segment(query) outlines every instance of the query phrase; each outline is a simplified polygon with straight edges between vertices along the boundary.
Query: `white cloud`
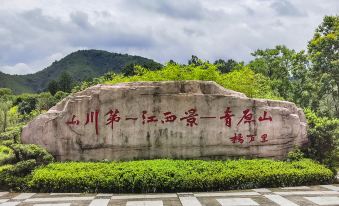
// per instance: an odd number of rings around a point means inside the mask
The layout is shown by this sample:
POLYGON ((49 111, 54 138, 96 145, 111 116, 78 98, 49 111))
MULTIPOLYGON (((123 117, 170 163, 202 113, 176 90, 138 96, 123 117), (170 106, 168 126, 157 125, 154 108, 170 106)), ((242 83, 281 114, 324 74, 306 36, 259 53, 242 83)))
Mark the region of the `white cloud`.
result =
POLYGON ((297 50, 306 49, 307 41, 311 39, 315 28, 320 24, 324 15, 334 15, 339 13, 339 4, 337 0, 318 1, 314 0, 305 1, 299 0, 249 0, 231 1, 211 0, 207 1, 199 0, 166 0, 162 1, 154 0, 104 0, 98 1, 80 0, 59 0, 51 1, 37 0, 13 1, 0 0, 0 71, 19 74, 30 73, 40 70, 71 52, 79 49, 90 48, 143 56, 162 62, 172 59, 184 63, 193 54, 210 61, 220 58, 230 58, 247 61, 251 59, 250 53, 259 48, 263 49, 273 47, 278 44, 284 44, 289 47, 297 50))
POLYGON ((18 63, 12 66, 8 65, 0 66, 1 71, 8 74, 15 74, 24 73, 22 72, 27 73, 32 73, 34 71, 33 68, 32 68, 28 65, 24 63, 18 63))

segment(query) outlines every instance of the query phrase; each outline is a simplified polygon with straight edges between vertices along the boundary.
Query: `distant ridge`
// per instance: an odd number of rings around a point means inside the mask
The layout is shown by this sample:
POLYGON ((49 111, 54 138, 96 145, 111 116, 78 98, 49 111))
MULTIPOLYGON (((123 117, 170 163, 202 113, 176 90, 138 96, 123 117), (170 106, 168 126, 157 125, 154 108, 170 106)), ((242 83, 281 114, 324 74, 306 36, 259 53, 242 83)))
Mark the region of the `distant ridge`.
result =
POLYGON ((6 87, 12 89, 17 94, 27 92, 40 92, 46 89, 49 82, 54 79, 55 81, 65 71, 69 73, 75 81, 81 81, 95 77, 101 76, 110 71, 120 73, 124 65, 133 64, 160 66, 162 65, 150 59, 139 56, 134 56, 126 54, 113 53, 101 50, 79 50, 68 55, 58 61, 56 61, 46 68, 33 74, 21 75, 11 75, 0 72, 0 87, 6 87))

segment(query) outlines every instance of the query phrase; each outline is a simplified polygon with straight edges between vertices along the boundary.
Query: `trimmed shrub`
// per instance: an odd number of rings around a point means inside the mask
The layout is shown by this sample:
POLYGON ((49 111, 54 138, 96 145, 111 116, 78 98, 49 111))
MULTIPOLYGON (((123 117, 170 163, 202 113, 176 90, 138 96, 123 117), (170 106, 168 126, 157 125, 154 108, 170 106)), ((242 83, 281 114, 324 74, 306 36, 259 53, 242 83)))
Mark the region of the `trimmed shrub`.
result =
POLYGON ((0 166, 5 164, 9 164, 14 162, 15 158, 15 156, 13 150, 8 147, 4 146, 5 145, 0 145, 0 166))
POLYGON ((25 191, 29 189, 28 183, 31 179, 31 175, 27 175, 28 169, 27 171, 28 166, 32 168, 33 163, 33 159, 32 161, 27 161, 18 163, 14 165, 6 165, 0 166, 0 189, 7 190, 9 189, 19 191, 25 191))
POLYGON ((25 160, 34 159, 38 165, 47 164, 53 161, 53 156, 46 151, 46 150, 41 147, 37 145, 31 144, 13 144, 9 146, 12 150, 13 150, 17 161, 21 161, 25 160))
POLYGON ((286 162, 261 159, 255 160, 239 160, 217 161, 189 160, 155 160, 120 162, 100 163, 82 162, 52 163, 45 167, 39 168, 34 171, 32 175, 32 179, 29 183, 32 189, 42 192, 157 192, 190 191, 205 191, 235 189, 241 189, 261 187, 276 187, 315 184, 325 184, 333 181, 334 174, 328 169, 308 159, 304 159, 296 162, 286 162))
POLYGON ((47 164, 53 161, 53 157, 44 149, 36 145, 26 144, 28 145, 20 144, 15 144, 12 140, 8 140, 3 142, 4 145, 0 145, 0 189, 8 189, 24 191, 29 189, 28 183, 31 178, 31 172, 39 166, 47 164), (2 166, 1 164, 8 164, 2 166), (8 155, 2 155, 6 153, 8 155))
POLYGON ((20 139, 21 132, 23 125, 18 125, 20 126, 11 127, 7 128, 5 132, 0 133, 0 141, 3 140, 12 140, 16 142, 20 139))

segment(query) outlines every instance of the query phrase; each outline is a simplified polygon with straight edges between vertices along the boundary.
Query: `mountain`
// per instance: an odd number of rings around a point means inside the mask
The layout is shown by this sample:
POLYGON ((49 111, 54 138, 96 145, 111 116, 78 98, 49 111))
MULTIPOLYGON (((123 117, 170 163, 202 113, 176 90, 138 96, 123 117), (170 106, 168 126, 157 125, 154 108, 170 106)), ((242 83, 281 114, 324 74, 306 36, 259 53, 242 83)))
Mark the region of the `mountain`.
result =
POLYGON ((113 53, 100 50, 79 50, 68 55, 58 61, 53 62, 50 66, 34 74, 20 75, 11 75, 0 72, 0 87, 6 87, 12 89, 17 94, 27 92, 39 92, 45 90, 50 81, 58 79, 61 74, 65 71, 70 74, 75 81, 81 81, 100 76, 110 71, 117 73, 120 73, 123 67, 132 64, 136 64, 154 68, 160 68, 162 65, 152 60, 143 57, 124 54, 113 53))

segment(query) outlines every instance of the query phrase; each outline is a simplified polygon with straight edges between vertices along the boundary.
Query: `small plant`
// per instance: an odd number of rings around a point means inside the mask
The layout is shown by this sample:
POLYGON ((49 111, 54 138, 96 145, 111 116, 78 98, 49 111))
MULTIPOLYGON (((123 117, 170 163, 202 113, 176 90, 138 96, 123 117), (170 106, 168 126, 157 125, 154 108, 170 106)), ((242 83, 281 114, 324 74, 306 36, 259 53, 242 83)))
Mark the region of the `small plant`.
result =
POLYGON ((287 161, 298 161, 304 158, 304 153, 297 147, 296 146, 293 150, 288 153, 287 157, 287 161))

